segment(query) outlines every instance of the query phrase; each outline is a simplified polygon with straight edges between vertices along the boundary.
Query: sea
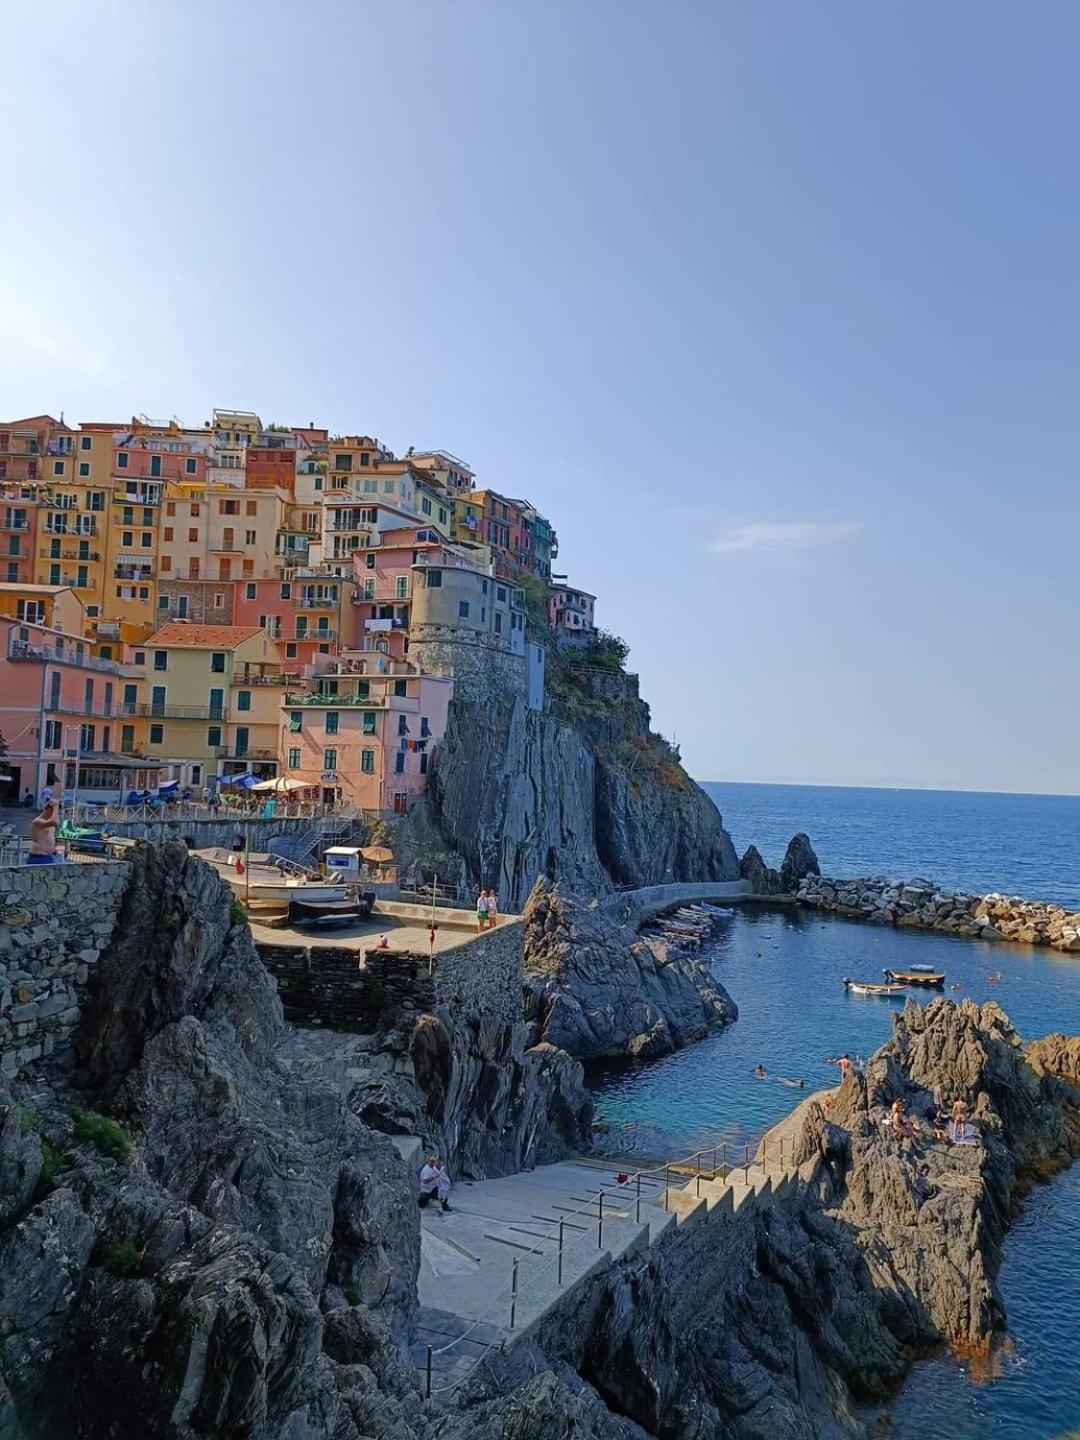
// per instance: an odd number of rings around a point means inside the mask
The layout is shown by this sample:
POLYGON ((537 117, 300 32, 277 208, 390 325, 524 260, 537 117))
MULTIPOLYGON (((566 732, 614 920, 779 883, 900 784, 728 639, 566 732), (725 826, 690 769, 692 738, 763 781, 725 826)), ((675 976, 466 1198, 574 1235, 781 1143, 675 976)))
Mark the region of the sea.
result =
MULTIPOLYGON (((887 1039, 897 1001, 851 995, 842 979, 877 980, 885 968, 929 964, 947 971, 950 996, 999 1002, 1025 1039, 1057 1030, 1080 1034, 1080 956, 909 931, 891 931, 788 908, 752 909, 720 921, 707 958, 739 1007, 739 1020, 714 1036, 662 1060, 591 1066, 589 1078, 604 1150, 648 1160, 681 1157, 707 1145, 750 1146, 800 1098, 799 1081, 809 1090, 836 1082, 833 1058, 844 1052, 867 1056, 887 1039)), ((1047 899, 1080 908, 1080 797, 705 783, 740 853, 751 842, 776 866, 793 832, 807 831, 826 875, 932 879, 943 885, 1047 899)), ((891 1440, 923 1440, 928 1433, 958 1440, 1048 1440, 1080 1427, 1080 1370, 1072 1358, 1080 1311, 1080 1166, 1033 1190, 1007 1238, 999 1280, 1009 1319, 1009 1332, 988 1363, 974 1369, 944 1353, 919 1362, 880 1422, 891 1440)))

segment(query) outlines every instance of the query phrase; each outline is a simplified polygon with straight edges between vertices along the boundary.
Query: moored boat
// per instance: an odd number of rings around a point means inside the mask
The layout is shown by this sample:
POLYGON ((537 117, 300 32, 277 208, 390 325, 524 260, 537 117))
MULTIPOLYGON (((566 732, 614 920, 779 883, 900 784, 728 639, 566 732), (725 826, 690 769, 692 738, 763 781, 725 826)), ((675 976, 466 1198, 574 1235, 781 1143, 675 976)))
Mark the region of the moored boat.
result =
POLYGON ((907 970, 895 970, 887 968, 883 971, 887 981, 903 986, 919 986, 933 988, 940 988, 944 986, 946 976, 946 972, 936 972, 926 967, 913 967, 907 970))
POLYGON ((901 984, 896 984, 876 982, 858 982, 844 977, 843 984, 851 993, 872 996, 891 997, 903 994, 905 987, 901 984))

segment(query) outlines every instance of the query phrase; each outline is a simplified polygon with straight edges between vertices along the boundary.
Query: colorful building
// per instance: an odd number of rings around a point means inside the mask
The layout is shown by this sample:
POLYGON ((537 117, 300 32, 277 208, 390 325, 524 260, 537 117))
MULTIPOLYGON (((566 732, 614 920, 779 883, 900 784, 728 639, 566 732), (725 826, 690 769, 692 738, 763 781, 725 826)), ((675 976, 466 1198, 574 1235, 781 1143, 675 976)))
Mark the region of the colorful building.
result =
POLYGON ((425 787, 432 749, 445 733, 453 680, 420 674, 414 666, 379 655, 345 655, 318 678, 316 689, 286 692, 282 701, 279 749, 284 777, 317 788, 324 803, 352 803, 367 810, 405 813, 425 787))
POLYGON ((153 633, 133 654, 132 674, 124 698, 136 714, 148 720, 147 751, 167 764, 169 778, 193 787, 210 783, 217 777, 248 770, 265 777, 277 772, 278 709, 283 673, 282 654, 263 629, 256 626, 210 626, 171 621, 153 633))
POLYGON ((563 576, 553 589, 549 602, 549 617, 558 641, 573 643, 586 643, 592 639, 596 631, 594 612, 596 597, 586 592, 569 586, 563 576))

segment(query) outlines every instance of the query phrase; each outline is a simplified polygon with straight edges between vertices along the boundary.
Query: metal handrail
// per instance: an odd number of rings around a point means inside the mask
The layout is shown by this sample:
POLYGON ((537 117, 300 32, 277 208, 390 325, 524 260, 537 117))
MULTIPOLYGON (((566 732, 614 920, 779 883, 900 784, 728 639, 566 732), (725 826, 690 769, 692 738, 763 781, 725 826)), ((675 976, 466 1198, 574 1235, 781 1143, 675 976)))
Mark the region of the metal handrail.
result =
MULTIPOLYGON (((509 1328, 514 1330, 518 1302, 525 1291, 518 1286, 518 1268, 520 1261, 542 1252, 541 1246, 558 1235, 559 1248, 555 1259, 531 1274, 530 1284, 555 1266, 558 1282, 561 1287, 565 1253, 580 1245, 596 1231, 597 1250, 602 1250, 605 1198, 635 1189, 635 1222, 640 1224, 642 1178, 665 1177, 664 1211, 670 1214, 667 1199, 672 1171, 683 1174, 693 1163, 697 1196, 700 1192, 702 1171, 700 1161, 703 1156, 711 1155, 713 1162, 708 1180, 713 1181, 720 1172, 724 1178, 741 1169, 748 1185, 750 1169, 758 1165, 765 1171, 768 1161, 769 1136, 765 1134, 754 1157, 749 1157, 749 1141, 742 1146, 743 1158, 741 1164, 727 1165, 729 1142, 723 1141, 695 1152, 688 1156, 635 1172, 612 1187, 601 1188, 596 1198, 563 1216, 537 1244, 513 1261, 510 1283, 495 1295, 482 1316, 475 1318, 461 1334, 445 1345, 428 1348, 426 1383, 427 1395, 450 1392, 465 1382, 488 1357, 483 1354, 469 1371, 447 1386, 432 1388, 432 1357, 452 1350, 482 1324, 487 1324, 496 1306, 509 1303, 509 1328), (597 1221, 567 1247, 564 1243, 564 1227, 575 1217, 591 1215, 594 1204, 597 1208, 597 1221)), ((783 1164, 784 1137, 780 1134, 780 1159, 783 1164)))

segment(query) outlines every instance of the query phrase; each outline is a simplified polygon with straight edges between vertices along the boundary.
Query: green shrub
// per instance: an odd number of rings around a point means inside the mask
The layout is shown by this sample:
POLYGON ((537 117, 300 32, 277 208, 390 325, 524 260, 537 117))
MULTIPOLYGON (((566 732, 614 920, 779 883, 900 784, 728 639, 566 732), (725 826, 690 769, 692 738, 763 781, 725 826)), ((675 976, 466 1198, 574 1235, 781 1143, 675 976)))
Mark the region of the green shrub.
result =
POLYGON ((90 1144, 104 1156, 122 1161, 129 1157, 131 1149, 131 1140, 126 1130, 115 1121, 94 1111, 75 1108, 70 1112, 73 1123, 75 1139, 81 1143, 90 1144))
POLYGON ((45 1138, 41 1141, 42 1167, 39 1178, 39 1187, 46 1193, 54 1187, 57 1176, 62 1166, 64 1158, 61 1152, 45 1138))
POLYGON ((247 914, 239 900, 235 896, 231 899, 230 908, 230 914, 232 923, 238 925, 247 926, 248 920, 247 914))
POLYGON ((357 1306, 361 1304, 361 1296, 357 1290, 351 1288, 344 1291, 346 1299, 350 1306, 357 1306))
POLYGON ((36 1112, 32 1109, 28 1107, 20 1105, 18 1108, 19 1116, 19 1128, 21 1134, 25 1134, 37 1128, 39 1121, 36 1112))
POLYGON ((128 1276, 137 1274, 141 1266, 143 1257, 139 1248, 131 1240, 123 1240, 112 1243, 105 1250, 102 1261, 103 1268, 115 1275, 128 1276))

